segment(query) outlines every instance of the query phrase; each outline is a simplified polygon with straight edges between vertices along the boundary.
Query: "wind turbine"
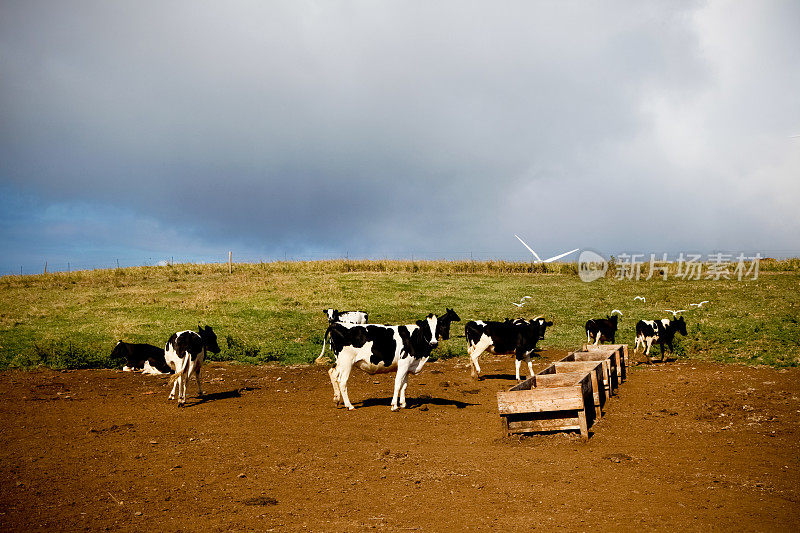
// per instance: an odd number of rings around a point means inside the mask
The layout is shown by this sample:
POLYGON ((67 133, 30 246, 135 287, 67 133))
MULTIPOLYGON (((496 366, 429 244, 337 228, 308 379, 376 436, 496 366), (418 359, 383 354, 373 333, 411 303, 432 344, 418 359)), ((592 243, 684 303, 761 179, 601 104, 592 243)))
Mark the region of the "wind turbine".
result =
POLYGON ((578 251, 579 248, 572 250, 550 258, 542 260, 535 251, 522 240, 519 236, 515 234, 514 236, 532 253, 536 260, 535 263, 549 263, 557 260, 563 257, 578 251))

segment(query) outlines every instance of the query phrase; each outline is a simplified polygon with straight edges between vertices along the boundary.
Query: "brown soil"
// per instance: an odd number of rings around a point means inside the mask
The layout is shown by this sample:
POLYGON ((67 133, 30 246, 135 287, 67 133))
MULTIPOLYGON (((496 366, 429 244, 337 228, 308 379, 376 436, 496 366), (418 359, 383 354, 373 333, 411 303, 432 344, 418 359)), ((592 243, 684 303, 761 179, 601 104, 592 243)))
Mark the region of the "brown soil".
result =
MULTIPOLYGON (((11 372, 1 373, 0 529, 12 531, 45 530, 217 531, 272 530, 360 531, 365 529, 442 531, 484 529, 645 530, 654 529, 799 531, 800 523, 800 372, 680 361, 634 368, 585 443, 573 432, 502 439, 495 393, 513 384, 513 363, 510 357, 488 357, 482 361, 487 379, 473 382, 463 359, 434 362, 409 380, 409 409, 389 412, 393 375, 369 376, 356 370, 351 377, 350 396, 357 410, 335 409, 326 367, 255 367, 213 363, 204 367, 205 399, 194 398, 195 384, 190 384, 187 409, 169 401, 166 378, 111 371, 11 372)), ((537 364, 536 371, 564 353, 548 352, 537 364)))

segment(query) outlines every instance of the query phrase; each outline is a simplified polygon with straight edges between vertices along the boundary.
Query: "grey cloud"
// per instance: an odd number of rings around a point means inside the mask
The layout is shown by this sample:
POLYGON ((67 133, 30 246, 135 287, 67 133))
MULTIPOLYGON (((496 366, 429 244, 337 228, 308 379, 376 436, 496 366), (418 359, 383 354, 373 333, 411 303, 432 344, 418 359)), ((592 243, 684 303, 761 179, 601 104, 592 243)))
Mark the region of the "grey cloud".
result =
POLYGON ((728 10, 704 2, 565 4, 518 2, 294 2, 6 3, 0 9, 0 119, 0 179, 10 186, 37 194, 45 202, 77 202, 120 207, 212 246, 234 240, 251 249, 388 254, 398 250, 485 250, 499 255, 518 248, 510 234, 521 231, 534 234, 541 248, 588 246, 610 248, 672 246, 707 247, 759 241, 760 226, 772 222, 774 246, 797 247, 797 216, 775 223, 761 209, 785 209, 775 195, 762 192, 754 209, 746 186, 730 187, 731 169, 783 187, 798 166, 790 151, 774 145, 796 109, 780 112, 798 92, 797 74, 781 75, 788 66, 796 66, 797 34, 790 29, 798 9, 789 3, 743 4, 728 10), (749 154, 741 147, 754 127, 768 145, 749 154), (735 32, 752 30, 753 46, 770 54, 763 62, 735 32), (759 81, 747 80, 740 72, 758 65, 759 81), (769 96, 757 106, 747 106, 758 93, 769 96), (609 219, 609 212, 624 213, 626 218, 609 219), (656 239, 650 227, 666 228, 656 239), (775 173, 763 169, 777 159, 775 173))

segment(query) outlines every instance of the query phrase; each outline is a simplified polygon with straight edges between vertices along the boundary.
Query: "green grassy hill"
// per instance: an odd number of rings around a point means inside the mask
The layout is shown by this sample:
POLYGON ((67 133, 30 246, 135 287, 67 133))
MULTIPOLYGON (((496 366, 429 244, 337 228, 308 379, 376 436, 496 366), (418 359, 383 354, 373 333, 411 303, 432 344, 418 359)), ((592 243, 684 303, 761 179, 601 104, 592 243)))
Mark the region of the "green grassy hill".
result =
POLYGON ((214 326, 222 352, 214 358, 254 363, 273 361, 292 364, 311 362, 319 354, 326 325, 323 307, 366 310, 374 323, 412 323, 429 312, 443 313, 446 306, 454 308, 463 320, 453 325, 453 337, 434 352, 439 357, 465 356, 463 323, 471 319, 499 319, 543 315, 556 323, 539 346, 573 350, 585 341, 583 326, 588 318, 604 316, 615 308, 623 312, 617 342, 634 343, 634 324, 640 319, 666 318, 665 309, 688 309, 691 302, 711 301, 700 309, 684 313, 688 326, 688 337, 679 337, 678 355, 709 360, 796 367, 800 358, 800 275, 795 259, 784 268, 764 266, 758 280, 680 280, 620 281, 610 277, 586 284, 577 277, 575 264, 546 265, 498 262, 328 261, 296 263, 237 264, 229 275, 227 265, 175 265, 0 278, 0 369, 43 365, 59 368, 120 366, 108 357, 117 340, 163 345, 173 332, 206 324, 214 326), (532 297, 521 310, 511 304, 527 294, 532 297), (633 300, 637 294, 646 298, 646 303, 633 300))

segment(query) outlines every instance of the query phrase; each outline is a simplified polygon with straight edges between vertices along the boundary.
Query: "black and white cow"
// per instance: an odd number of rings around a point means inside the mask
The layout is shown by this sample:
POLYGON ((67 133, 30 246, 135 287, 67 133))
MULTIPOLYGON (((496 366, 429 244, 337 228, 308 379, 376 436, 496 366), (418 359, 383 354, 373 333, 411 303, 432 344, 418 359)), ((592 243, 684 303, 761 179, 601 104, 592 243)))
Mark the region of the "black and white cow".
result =
POLYGON ((203 396, 200 378, 200 371, 207 351, 214 353, 219 353, 220 349, 217 343, 217 338, 210 325, 204 328, 200 325, 199 332, 189 331, 184 331, 173 334, 167 342, 164 351, 166 362, 175 373, 170 379, 170 384, 172 388, 169 398, 171 400, 177 396, 178 407, 185 406, 186 389, 188 379, 194 374, 198 385, 198 395, 203 396))
MULTIPOLYGON (((351 311, 341 312, 334 309, 330 308, 322 311, 326 314, 330 325, 338 322, 356 324, 366 324, 368 320, 368 315, 366 312, 358 311, 351 311)), ((316 358, 315 363, 320 364, 326 361, 327 359, 324 354, 329 330, 327 330, 323 338, 323 346, 319 356, 316 358)))
POLYGON ((337 323, 331 324, 326 333, 330 335, 331 348, 336 358, 336 366, 328 370, 334 393, 333 399, 338 406, 341 399, 349 410, 354 409, 347 392, 347 384, 352 368, 356 367, 370 374, 397 372, 390 410, 395 411, 406 406, 405 394, 409 373, 418 374, 428 359, 432 350, 438 343, 436 336, 437 326, 437 315, 429 314, 426 318, 411 325, 390 326, 386 325, 337 323))
POLYGON ((543 339, 546 328, 554 323, 538 317, 532 320, 516 319, 502 322, 490 321, 470 321, 465 326, 465 331, 470 359, 472 376, 480 379, 480 367, 477 358, 485 351, 498 355, 515 354, 516 379, 520 381, 520 367, 523 360, 527 363, 530 375, 534 375, 530 358, 531 354, 535 351, 538 340, 543 339))
POLYGON ((636 342, 634 353, 637 353, 640 344, 643 348, 649 364, 652 363, 649 353, 651 347, 654 342, 658 342, 661 349, 661 361, 663 361, 665 356, 665 344, 667 344, 671 352, 673 352, 673 341, 676 333, 686 336, 687 333, 685 319, 681 317, 677 319, 647 320, 640 320, 636 325, 636 342))
POLYGON ((604 341, 615 344, 615 337, 618 327, 618 318, 616 315, 608 316, 604 319, 591 319, 586 322, 585 327, 587 338, 587 343, 596 345, 604 341))
POLYGON ((126 362, 122 369, 124 371, 140 371, 144 374, 167 374, 172 373, 170 367, 166 364, 164 349, 148 344, 142 344, 128 343, 120 340, 112 351, 110 358, 113 360, 119 360, 124 359, 126 362))
POLYGON ((437 339, 448 340, 450 336, 450 326, 452 322, 461 320, 454 310, 446 307, 446 313, 440 317, 438 317, 436 335, 437 339))
POLYGON ((344 322, 358 324, 366 324, 368 321, 368 313, 360 311, 340 311, 331 308, 323 310, 327 317, 329 322, 329 323, 344 322))

